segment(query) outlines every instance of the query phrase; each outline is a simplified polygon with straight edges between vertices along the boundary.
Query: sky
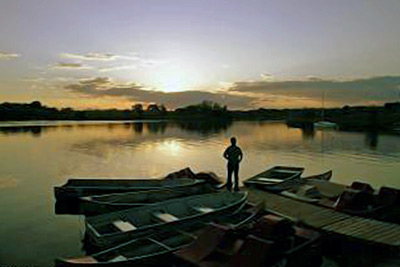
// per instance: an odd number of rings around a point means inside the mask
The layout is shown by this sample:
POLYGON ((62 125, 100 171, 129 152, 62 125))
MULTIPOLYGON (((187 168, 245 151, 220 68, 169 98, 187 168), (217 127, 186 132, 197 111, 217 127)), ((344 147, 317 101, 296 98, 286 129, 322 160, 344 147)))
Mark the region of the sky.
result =
POLYGON ((0 102, 29 102, 37 100, 48 106, 78 108, 129 108, 136 103, 154 103, 163 104, 170 109, 209 100, 226 105, 231 109, 325 107, 340 107, 346 105, 380 105, 386 102, 400 101, 400 1, 394 0, 191 0, 0 0, 0 102))

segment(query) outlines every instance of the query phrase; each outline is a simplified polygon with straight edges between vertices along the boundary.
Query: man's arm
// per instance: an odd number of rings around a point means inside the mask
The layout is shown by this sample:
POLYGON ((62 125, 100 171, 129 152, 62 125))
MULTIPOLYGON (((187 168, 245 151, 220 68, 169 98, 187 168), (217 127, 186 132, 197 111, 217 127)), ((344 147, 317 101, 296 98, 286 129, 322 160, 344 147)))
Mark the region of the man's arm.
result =
POLYGON ((224 151, 223 156, 226 160, 227 158, 228 160, 228 148, 224 151))
POLYGON ((243 153, 241 149, 239 147, 239 162, 241 162, 243 158, 243 153))

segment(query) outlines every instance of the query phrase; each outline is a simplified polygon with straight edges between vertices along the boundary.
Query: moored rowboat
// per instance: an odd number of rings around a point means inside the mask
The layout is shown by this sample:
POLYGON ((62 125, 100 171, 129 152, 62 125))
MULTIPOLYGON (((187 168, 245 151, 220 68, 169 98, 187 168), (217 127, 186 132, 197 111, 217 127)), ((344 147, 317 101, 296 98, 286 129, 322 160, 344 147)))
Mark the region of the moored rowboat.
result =
POLYGON ((308 176, 306 177, 302 177, 302 182, 305 182, 315 180, 329 181, 331 178, 333 173, 332 170, 330 170, 328 171, 320 174, 308 176))
POLYGON ((220 192, 193 196, 170 200, 149 205, 86 218, 86 233, 95 247, 109 247, 116 243, 138 238, 156 231, 169 231, 168 226, 182 226, 197 222, 209 221, 224 215, 233 213, 239 211, 244 205, 247 198, 247 193, 242 192, 238 193, 220 192))
POLYGON ((194 235, 176 232, 175 234, 168 238, 156 238, 158 237, 141 238, 132 240, 92 255, 77 258, 61 259, 56 259, 56 266, 60 267, 63 266, 108 266, 140 266, 145 262, 148 264, 157 260, 161 261, 160 258, 191 243, 195 239, 194 235))
MULTIPOLYGON (((209 229, 212 229, 214 224, 206 225, 200 223, 191 226, 183 231, 175 229, 166 233, 155 233, 150 236, 136 239, 123 243, 109 249, 86 256, 75 258, 63 259, 61 258, 56 260, 56 266, 113 266, 152 265, 161 265, 160 263, 168 262, 166 258, 173 252, 187 246, 197 238, 199 234, 208 233, 211 238, 215 238, 209 229)), ((225 216, 218 219, 219 223, 232 230, 242 227, 253 220, 259 213, 261 209, 255 208, 247 209, 235 214, 225 216)))
POLYGON ((69 179, 65 185, 54 187, 55 196, 57 200, 65 200, 74 199, 85 196, 125 192, 134 191, 139 191, 161 189, 172 189, 179 188, 181 189, 195 185, 205 183, 205 181, 188 178, 172 179, 165 179, 161 180, 157 179, 121 179, 99 178, 92 179, 88 178, 76 178, 72 179, 69 179))
POLYGON ((261 218, 246 228, 242 228, 236 231, 219 227, 219 233, 213 229, 215 235, 222 236, 218 239, 214 238, 203 238, 200 236, 191 244, 173 253, 182 261, 176 265, 191 266, 320 266, 321 262, 321 255, 318 248, 318 242, 321 236, 318 232, 294 226, 292 223, 280 217, 270 214, 261 218))
POLYGON ((305 168, 282 166, 276 166, 271 168, 244 181, 244 184, 249 187, 253 186, 258 188, 267 190, 272 191, 280 191, 285 190, 299 184, 301 175, 305 168))
POLYGON ((320 181, 324 182, 328 181, 332 176, 332 170, 330 170, 321 174, 304 177, 301 178, 301 184, 280 192, 281 195, 295 199, 300 201, 312 203, 318 203, 321 199, 322 195, 318 190, 316 186, 311 183, 315 182, 315 181, 319 182, 320 181))
POLYGON ((126 209, 142 206, 144 206, 176 198, 205 193, 210 193, 216 190, 208 183, 196 183, 192 186, 188 186, 183 188, 155 190, 120 193, 99 195, 82 197, 80 198, 79 209, 79 214, 91 215, 95 215, 126 209))

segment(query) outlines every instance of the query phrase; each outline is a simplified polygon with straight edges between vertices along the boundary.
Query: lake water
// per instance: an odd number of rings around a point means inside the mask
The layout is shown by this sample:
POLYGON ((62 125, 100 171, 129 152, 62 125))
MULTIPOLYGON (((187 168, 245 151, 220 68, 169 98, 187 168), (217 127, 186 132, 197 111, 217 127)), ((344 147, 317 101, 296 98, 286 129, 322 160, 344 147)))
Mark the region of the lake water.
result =
POLYGON ((0 225, 0 265, 28 265, 47 266, 52 265, 56 257, 83 255, 81 242, 84 232, 84 217, 72 215, 54 215, 53 186, 65 183, 68 177, 78 176, 87 177, 161 177, 170 172, 189 167, 194 171, 211 171, 223 177, 225 172, 225 163, 222 154, 232 135, 238 137, 238 144, 244 152, 244 159, 241 165, 240 176, 242 180, 275 165, 305 166, 305 175, 319 173, 329 169, 333 170, 333 181, 348 184, 355 180, 363 180, 376 187, 383 185, 400 187, 400 136, 332 131, 304 131, 294 128, 289 128, 282 122, 237 122, 230 124, 209 124, 153 122, 127 122, 123 123, 107 122, 62 122, 32 122, 27 125, 19 123, 0 123, 0 212, 2 221, 0 225))

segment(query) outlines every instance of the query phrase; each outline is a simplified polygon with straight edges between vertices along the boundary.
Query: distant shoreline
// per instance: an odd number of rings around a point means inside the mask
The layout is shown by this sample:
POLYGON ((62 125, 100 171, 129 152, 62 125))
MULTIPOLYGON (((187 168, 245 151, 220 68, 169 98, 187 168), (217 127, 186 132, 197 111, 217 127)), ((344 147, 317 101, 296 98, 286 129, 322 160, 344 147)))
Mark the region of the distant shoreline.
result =
POLYGON ((208 102, 176 109, 172 111, 167 111, 164 106, 150 105, 146 111, 141 105, 136 105, 130 110, 119 110, 115 109, 101 110, 81 110, 77 111, 70 108, 59 109, 43 106, 38 100, 28 104, 24 103, 4 103, 0 104, 0 122, 10 123, 10 127, 18 127, 19 122, 47 121, 80 122, 96 123, 100 121, 112 123, 152 122, 157 121, 173 121, 187 123, 206 122, 215 123, 226 123, 234 121, 285 121, 290 127, 304 128, 308 129, 313 127, 313 123, 323 120, 337 123, 340 130, 361 131, 376 131, 400 133, 400 102, 392 103, 388 103, 383 106, 374 106, 368 107, 364 106, 322 109, 318 108, 288 109, 267 109, 261 108, 254 110, 241 111, 239 110, 228 110, 226 106, 222 106, 216 103, 208 102))

